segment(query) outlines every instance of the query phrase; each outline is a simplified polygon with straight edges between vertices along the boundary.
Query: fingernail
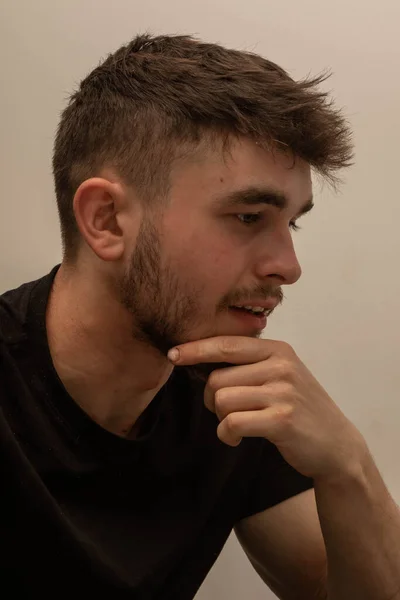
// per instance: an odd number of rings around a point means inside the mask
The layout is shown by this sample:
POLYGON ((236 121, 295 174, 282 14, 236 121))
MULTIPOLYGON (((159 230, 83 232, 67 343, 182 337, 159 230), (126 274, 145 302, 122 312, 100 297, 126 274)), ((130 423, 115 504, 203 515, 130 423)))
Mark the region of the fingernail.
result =
POLYGON ((180 354, 179 350, 176 348, 174 348, 169 351, 167 357, 168 355, 169 360, 173 361, 171 362, 176 362, 179 360, 180 354))

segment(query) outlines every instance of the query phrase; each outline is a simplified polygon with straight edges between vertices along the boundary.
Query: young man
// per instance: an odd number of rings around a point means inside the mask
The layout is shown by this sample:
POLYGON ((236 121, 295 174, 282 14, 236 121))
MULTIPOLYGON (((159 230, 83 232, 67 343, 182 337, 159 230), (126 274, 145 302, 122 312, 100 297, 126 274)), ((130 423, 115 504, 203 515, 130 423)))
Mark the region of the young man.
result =
POLYGON ((400 517, 362 437, 325 392, 287 344, 259 338, 268 316, 282 301, 282 286, 296 283, 301 273, 291 237, 300 217, 312 208, 311 168, 331 179, 351 161, 351 146, 346 122, 317 87, 321 80, 294 82, 281 68, 260 57, 181 37, 139 37, 113 54, 84 79, 62 116, 56 139, 53 164, 64 251, 63 262, 43 278, 6 293, 0 298, 0 413, 2 586, 10 585, 14 596, 38 593, 42 598, 93 597, 185 600, 194 596, 233 528, 256 570, 281 599, 384 600, 400 597, 400 517))

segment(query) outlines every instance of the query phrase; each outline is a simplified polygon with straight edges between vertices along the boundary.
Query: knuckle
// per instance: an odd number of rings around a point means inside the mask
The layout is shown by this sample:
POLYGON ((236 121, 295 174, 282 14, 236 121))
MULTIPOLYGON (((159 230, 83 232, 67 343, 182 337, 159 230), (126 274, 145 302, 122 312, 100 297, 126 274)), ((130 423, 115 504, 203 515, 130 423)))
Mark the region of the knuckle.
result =
POLYGON ((220 385, 220 377, 218 372, 217 371, 213 371, 210 375, 208 379, 207 384, 209 388, 212 392, 216 392, 219 389, 220 385))
POLYGON ((226 336, 224 337, 223 337, 220 343, 220 350, 223 355, 227 357, 231 356, 231 355, 237 351, 238 345, 236 341, 232 339, 232 336, 226 336))
POLYGON ((294 358, 296 355, 295 351, 292 346, 289 343, 282 341, 280 342, 279 343, 279 348, 278 353, 289 358, 294 358))
POLYGON ((215 406, 217 410, 217 411, 221 412, 225 403, 226 396, 224 392, 224 390, 219 390, 215 393, 214 400, 215 406))
POLYGON ((294 396, 296 393, 296 391, 294 387, 290 381, 285 380, 281 380, 277 386, 276 385, 275 396, 276 396, 282 399, 288 399, 292 400, 294 396))
POLYGON ((280 357, 278 358, 277 358, 274 364, 274 374, 277 379, 280 380, 284 379, 288 368, 287 365, 287 361, 280 357))
POLYGON ((230 413, 232 414, 227 415, 225 419, 225 426, 227 431, 233 433, 235 433, 236 429, 236 421, 234 413, 230 413))
POLYGON ((293 425, 294 421, 294 407, 289 405, 283 405, 277 408, 277 415, 280 422, 280 423, 286 427, 290 427, 293 425))
POLYGON ((277 361, 275 365, 275 373, 277 378, 284 381, 291 382, 294 380, 295 372, 295 367, 294 363, 286 357, 280 357, 277 361))

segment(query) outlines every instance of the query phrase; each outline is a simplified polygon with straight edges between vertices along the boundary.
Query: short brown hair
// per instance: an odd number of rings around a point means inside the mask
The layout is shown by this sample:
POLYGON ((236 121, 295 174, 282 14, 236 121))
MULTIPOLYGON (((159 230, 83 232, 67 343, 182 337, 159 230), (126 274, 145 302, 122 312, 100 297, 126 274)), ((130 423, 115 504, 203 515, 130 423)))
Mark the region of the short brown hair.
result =
POLYGON ((73 260, 79 245, 79 234, 72 207, 74 193, 84 180, 97 175, 106 166, 113 167, 126 182, 135 186, 140 194, 148 200, 166 192, 171 163, 185 146, 195 148, 208 134, 226 136, 247 136, 270 148, 280 146, 305 160, 318 172, 333 181, 337 170, 349 165, 352 157, 351 134, 344 118, 318 86, 326 77, 320 76, 296 82, 279 66, 255 54, 225 48, 219 45, 201 42, 189 36, 158 36, 140 35, 108 57, 83 80, 63 112, 56 135, 53 158, 53 169, 65 260, 73 260))

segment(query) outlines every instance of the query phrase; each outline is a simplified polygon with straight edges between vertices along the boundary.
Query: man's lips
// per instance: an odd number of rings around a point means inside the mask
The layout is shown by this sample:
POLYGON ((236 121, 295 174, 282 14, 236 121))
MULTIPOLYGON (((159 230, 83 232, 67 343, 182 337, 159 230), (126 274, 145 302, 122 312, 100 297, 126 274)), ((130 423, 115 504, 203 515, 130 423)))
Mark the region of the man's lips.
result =
POLYGON ((258 307, 265 309, 265 313, 267 316, 271 314, 276 307, 281 303, 281 300, 276 298, 271 298, 267 300, 254 300, 239 302, 231 305, 230 308, 245 307, 249 307, 253 308, 258 307))

